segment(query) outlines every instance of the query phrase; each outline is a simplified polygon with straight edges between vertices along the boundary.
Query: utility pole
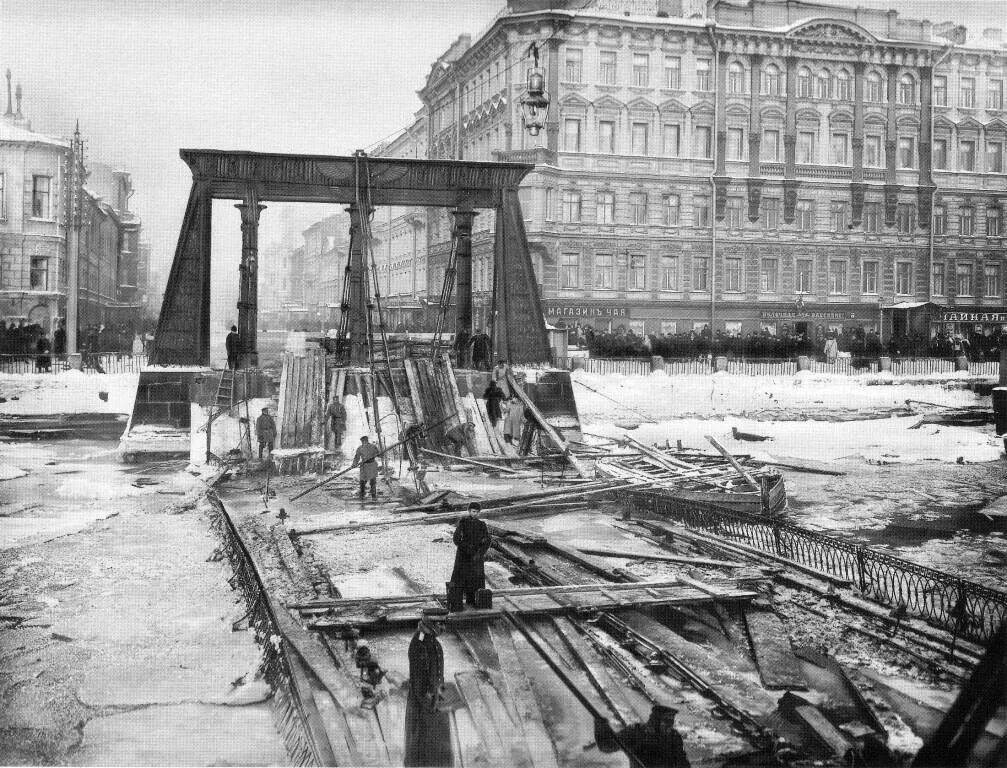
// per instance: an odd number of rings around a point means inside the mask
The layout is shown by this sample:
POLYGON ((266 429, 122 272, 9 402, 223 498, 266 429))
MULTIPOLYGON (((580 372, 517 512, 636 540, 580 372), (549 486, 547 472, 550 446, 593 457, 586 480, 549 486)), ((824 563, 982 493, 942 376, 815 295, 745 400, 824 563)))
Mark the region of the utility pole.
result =
POLYGON ((82 360, 78 348, 78 313, 80 236, 82 227, 83 186, 86 175, 83 160, 83 143, 80 136, 78 120, 71 145, 70 192, 70 205, 67 226, 67 262, 66 341, 67 362, 70 368, 80 371, 82 360))

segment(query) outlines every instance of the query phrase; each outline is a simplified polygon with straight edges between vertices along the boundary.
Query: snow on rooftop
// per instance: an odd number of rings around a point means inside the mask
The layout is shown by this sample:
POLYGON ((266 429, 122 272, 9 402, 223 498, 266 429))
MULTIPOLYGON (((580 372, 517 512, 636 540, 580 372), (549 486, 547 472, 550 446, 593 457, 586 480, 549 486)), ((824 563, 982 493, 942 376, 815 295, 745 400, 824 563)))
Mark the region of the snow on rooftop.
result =
POLYGON ((17 122, 7 118, 0 120, 0 141, 8 142, 36 143, 69 148, 69 141, 51 136, 32 130, 28 122, 24 121, 17 122))

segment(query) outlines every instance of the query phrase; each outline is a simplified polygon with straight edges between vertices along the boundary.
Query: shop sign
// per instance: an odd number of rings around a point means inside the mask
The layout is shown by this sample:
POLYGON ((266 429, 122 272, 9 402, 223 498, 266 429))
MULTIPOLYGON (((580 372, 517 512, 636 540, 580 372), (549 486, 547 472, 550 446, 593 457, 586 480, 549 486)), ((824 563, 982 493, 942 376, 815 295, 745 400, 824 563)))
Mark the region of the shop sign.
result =
POLYGON ((630 317, 629 308, 625 306, 595 306, 570 304, 572 305, 545 306, 544 311, 546 318, 566 318, 599 317, 626 318, 630 317))
POLYGON ((792 310, 764 310, 759 313, 760 319, 772 320, 777 319, 802 320, 821 320, 826 321, 831 320, 836 321, 857 319, 857 313, 850 311, 822 311, 806 310, 802 311, 792 310))
POLYGON ((945 311, 942 316, 942 322, 949 322, 986 323, 999 324, 1003 324, 1007 323, 1007 312, 977 312, 955 311, 945 311))

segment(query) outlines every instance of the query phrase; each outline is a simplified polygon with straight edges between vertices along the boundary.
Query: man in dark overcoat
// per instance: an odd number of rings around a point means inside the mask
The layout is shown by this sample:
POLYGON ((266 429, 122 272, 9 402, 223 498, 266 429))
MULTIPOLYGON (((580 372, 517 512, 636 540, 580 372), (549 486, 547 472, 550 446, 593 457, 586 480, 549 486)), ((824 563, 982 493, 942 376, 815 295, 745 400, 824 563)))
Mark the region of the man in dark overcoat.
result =
POLYGON ((474 607, 477 590, 485 588, 485 578, 484 561, 492 540, 485 522, 477 517, 482 508, 477 502, 469 503, 468 515, 459 520, 455 530, 453 539, 456 546, 456 556, 451 578, 452 583, 463 591, 466 603, 474 607))
POLYGON ((483 395, 486 405, 487 415, 493 427, 495 427, 502 417, 501 402, 506 399, 506 395, 502 389, 491 379, 483 395))
POLYGON ((449 712, 440 710, 441 688, 444 682, 444 667, 443 650, 437 638, 447 613, 444 608, 428 608, 423 610, 420 621, 408 648, 409 674, 409 689, 407 698, 403 766, 453 766, 453 758, 449 712))
POLYGON ((491 342, 490 336, 483 331, 480 327, 471 339, 471 355, 472 367, 477 370, 490 370, 491 342))
POLYGON ((232 325, 225 339, 225 347, 227 358, 227 365, 229 369, 236 370, 238 366, 239 348, 239 336, 236 325, 232 325))
POLYGON ((269 412, 268 407, 265 407, 256 421, 256 431, 258 442, 258 455, 261 460, 264 449, 268 454, 271 454, 273 450, 277 432, 276 424, 269 412))

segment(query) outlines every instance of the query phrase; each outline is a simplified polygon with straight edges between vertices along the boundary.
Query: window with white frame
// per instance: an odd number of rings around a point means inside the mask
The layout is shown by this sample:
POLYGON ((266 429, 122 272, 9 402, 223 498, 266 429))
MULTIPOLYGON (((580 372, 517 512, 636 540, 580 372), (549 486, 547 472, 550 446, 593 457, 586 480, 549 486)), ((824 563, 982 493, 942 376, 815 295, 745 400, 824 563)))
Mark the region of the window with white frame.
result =
POLYGON ((816 156, 815 149, 817 134, 812 131, 801 131, 798 133, 797 152, 797 162, 801 164, 814 164, 816 156))
POLYGON ((730 64, 728 68, 728 93, 733 94, 743 94, 745 91, 745 71, 742 64, 735 61, 730 64))
POLYGON ((896 224, 897 232, 902 235, 913 235, 915 228, 915 205, 910 203, 902 203, 897 205, 896 212, 896 224))
POLYGON ((986 263, 984 266, 984 297, 989 298, 999 298, 1002 292, 1001 279, 1001 265, 994 263, 986 263))
POLYGON ((648 154, 648 143, 649 125, 645 122, 633 122, 631 126, 632 150, 632 154, 639 155, 644 155, 648 154))
POLYGON ((600 191, 597 196, 596 213, 596 223, 601 224, 610 225, 614 223, 615 217, 615 193, 611 191, 600 191))
POLYGON ((581 135, 582 121, 578 118, 565 118, 564 123, 564 149, 569 152, 581 152, 581 135))
POLYGON ((844 260, 830 260, 829 265, 829 295, 845 295, 847 292, 847 262, 844 260))
POLYGON ((781 96, 781 70, 776 64, 770 63, 763 69, 762 86, 762 91, 764 95, 773 96, 781 96))
POLYGON ((774 231, 779 229, 781 214, 781 201, 779 198, 767 197, 762 199, 761 208, 762 206, 762 219, 764 229, 774 231))
POLYGON ((727 159, 732 160, 742 160, 744 157, 744 129, 740 128, 728 128, 727 133, 727 159))
POLYGON ((760 292, 765 293, 777 293, 778 289, 778 260, 774 258, 762 258, 760 265, 760 292))
POLYGON ((875 260, 866 260, 861 263, 861 293, 865 295, 878 295, 878 288, 879 262, 875 260))
POLYGON ((905 169, 911 169, 916 167, 915 139, 911 137, 898 137, 898 155, 899 167, 905 169))
POLYGON ((811 99, 811 70, 806 67, 801 67, 797 72, 797 97, 804 99, 811 99))
POLYGON ((693 227, 709 227, 711 220, 711 204, 709 196, 702 195, 698 195, 693 197, 693 227))
POLYGON ((564 190, 562 194, 562 221, 565 223, 580 223, 582 220, 582 196, 579 190, 564 190))
POLYGON ((695 126, 693 129, 694 151, 694 156, 707 159, 712 158, 712 128, 709 126, 695 126))
POLYGON ((816 74, 815 83, 815 94, 818 99, 826 100, 831 98, 831 92, 832 80, 830 71, 827 69, 822 69, 816 74))
POLYGON ((865 100, 872 103, 884 103, 884 80, 880 73, 871 70, 866 77, 866 87, 865 100))
POLYGON ((1003 149, 1004 145, 1002 141, 987 140, 986 166, 985 170, 989 173, 1002 173, 1004 170, 1003 149))
POLYGON ((34 175, 32 185, 32 218, 46 219, 50 218, 51 212, 51 177, 42 175, 34 175))
POLYGON ((631 223, 641 225, 647 223, 647 194, 644 192, 637 191, 629 193, 629 206, 631 223))
POLYGON ((608 154, 615 154, 615 121, 609 120, 600 120, 598 124, 598 149, 599 153, 608 154))
POLYGON ((838 100, 842 100, 847 101, 852 99, 852 80, 850 72, 845 69, 841 69, 836 73, 835 84, 835 88, 834 97, 838 100))
POLYGON ((709 291, 709 257, 703 256, 692 256, 693 277, 692 284, 692 290, 697 291, 709 291))
POLYGON ((764 159, 769 162, 779 162, 781 158, 780 153, 780 131, 777 129, 768 129, 763 131, 763 138, 761 152, 764 159))
POLYGON ((663 224, 666 226, 679 226, 680 220, 680 197, 676 194, 668 194, 663 197, 663 224))
POLYGON ((681 89, 681 58, 677 56, 665 56, 664 62, 665 80, 664 86, 669 89, 681 89))
POLYGON ((849 134, 845 132, 832 132, 831 139, 832 163, 840 165, 845 165, 849 164, 849 134))
POLYGON ((959 106, 965 108, 975 108, 976 102, 976 81, 974 77, 963 77, 960 79, 959 102, 959 106))
POLYGON ((679 261, 677 255, 662 255, 660 261, 660 286, 662 290, 671 291, 675 291, 679 290, 679 261))
POLYGON ((566 48, 565 67, 565 80, 569 82, 580 83, 583 77, 583 50, 578 48, 566 48))
POLYGON ((942 262, 935 262, 933 265, 931 286, 933 295, 942 296, 946 295, 946 265, 942 262))
POLYGON ((6 186, 5 181, 6 177, 5 173, 0 172, 0 221, 7 221, 6 191, 6 186))
POLYGON ((972 139, 963 139, 959 141, 959 171, 966 171, 971 172, 975 171, 976 149, 976 142, 972 139))
POLYGON ((936 204, 933 208, 933 222, 932 220, 933 234, 936 236, 944 236, 947 232, 947 212, 945 206, 936 204))
POLYGON ((711 70, 711 60, 706 58, 699 58, 696 62, 696 89, 699 91, 708 91, 712 90, 711 70))
POLYGON ((874 202, 869 202, 864 204, 863 215, 863 226, 865 233, 874 234, 879 234, 881 230, 881 208, 880 203, 874 202))
POLYGON ((743 259, 736 257, 726 257, 725 262, 724 291, 732 293, 740 293, 742 290, 743 259))
POLYGON ((813 231, 814 226, 815 208, 815 201, 810 199, 802 199, 798 201, 796 208, 796 226, 799 231, 809 232, 813 231))
POLYGON ((970 205, 965 205, 961 208, 960 219, 960 236, 971 237, 975 235, 975 214, 974 207, 970 205))
POLYGON ((630 255, 629 260, 629 275, 628 286, 630 290, 646 290, 647 286, 646 281, 646 255, 630 255))
POLYGON ((545 187, 545 215, 544 217, 546 221, 553 221, 555 217, 555 189, 552 187, 545 187))
POLYGON ((612 85, 617 84, 617 52, 612 50, 603 50, 599 52, 599 80, 601 84, 612 85))
POLYGON ((895 266, 895 294, 905 296, 912 295, 913 291, 912 280, 913 263, 906 261, 898 261, 895 266))
POLYGON ((632 59, 633 65, 633 86, 646 87, 649 85, 649 55, 645 53, 634 53, 632 59))
POLYGON ((947 139, 943 138, 938 138, 934 140, 933 149, 933 168, 939 170, 946 170, 948 158, 947 147, 947 139))
POLYGON ((598 289, 612 289, 615 287, 614 274, 614 254, 599 253, 595 255, 595 276, 594 287, 598 289))
POLYGON ((835 233, 845 234, 849 226, 849 204, 844 201, 832 201, 830 208, 830 216, 831 230, 835 233))
POLYGON ((947 77, 942 75, 933 76, 933 98, 935 106, 947 106, 947 77))
POLYGON ((726 320, 724 323, 726 335, 736 337, 741 335, 743 330, 743 321, 737 320, 726 320))
POLYGON ((1004 105, 1004 79, 995 78, 988 81, 987 88, 987 109, 1002 110, 1004 105))
POLYGON ((986 236, 992 238, 1001 236, 1001 212, 999 208, 991 206, 986 209, 986 236))
POLYGON ((956 294, 959 296, 973 296, 973 264, 970 262, 957 261, 955 265, 956 281, 956 294))
POLYGON ((882 154, 882 141, 880 135, 866 135, 864 143, 864 163, 866 167, 882 167, 883 163, 882 154))
POLYGON ((727 198, 726 209, 726 226, 730 229, 740 229, 743 225, 743 198, 731 196, 727 198))
POLYGON ((912 74, 906 73, 900 77, 899 84, 899 103, 905 105, 916 105, 916 81, 912 74))
POLYGON ((813 260, 809 258, 798 258, 795 262, 795 292, 799 294, 810 294, 813 290, 813 260))
POLYGON ((662 335, 673 335, 677 334, 678 322, 674 320, 662 320, 660 323, 660 330, 662 335))
POLYGON ((43 256, 32 256, 30 259, 30 265, 29 286, 31 290, 46 291, 49 289, 48 258, 43 256))
POLYGON ((663 156, 678 157, 680 154, 681 145, 680 141, 681 137, 681 128, 680 124, 667 123, 663 125, 662 135, 663 133, 663 156))
POLYGON ((580 254, 576 252, 565 252, 561 254, 560 271, 560 287, 569 289, 578 288, 580 283, 580 254))

